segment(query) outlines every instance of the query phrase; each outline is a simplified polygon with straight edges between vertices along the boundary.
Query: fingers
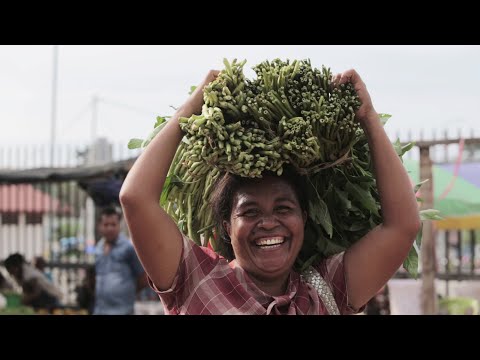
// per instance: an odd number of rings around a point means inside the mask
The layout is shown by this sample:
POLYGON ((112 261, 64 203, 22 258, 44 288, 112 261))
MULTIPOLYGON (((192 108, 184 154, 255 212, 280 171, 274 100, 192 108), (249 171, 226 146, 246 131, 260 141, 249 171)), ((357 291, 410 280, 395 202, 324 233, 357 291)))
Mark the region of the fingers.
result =
POLYGON ((362 80, 357 72, 353 69, 349 69, 341 74, 339 81, 339 84, 343 84, 349 82, 350 82, 354 85, 361 84, 362 80))
POLYGON ((219 70, 210 70, 207 75, 204 81, 207 84, 211 82, 217 78, 220 72, 219 70))
POLYGON ((203 91, 204 87, 211 83, 213 81, 217 78, 220 72, 219 70, 210 70, 207 75, 197 88, 198 89, 203 91))
POLYGON ((204 88, 213 81, 217 78, 220 72, 219 70, 210 70, 206 76, 203 80, 196 88, 194 92, 192 93, 192 97, 193 97, 198 93, 199 93, 203 92, 204 88))
POLYGON ((220 70, 211 69, 209 73, 213 75, 215 77, 217 77, 219 75, 220 71, 220 70))
POLYGON ((335 75, 332 78, 332 87, 337 87, 339 85, 339 81, 341 77, 341 74, 339 73, 335 75))
POLYGON ((350 82, 353 84, 355 84, 362 80, 361 79, 357 72, 353 69, 351 69, 341 73, 335 74, 332 78, 332 84, 334 87, 338 87, 339 85, 344 84, 350 82))
POLYGON ((363 81, 357 72, 353 69, 350 69, 346 71, 345 72, 336 74, 337 75, 332 76, 332 82, 331 84, 332 88, 337 87, 342 84, 349 83, 351 83, 357 91, 360 89, 365 88, 365 83, 364 85, 363 81))
POLYGON ((343 84, 348 82, 352 82, 353 79, 355 74, 355 70, 351 69, 342 73, 339 80, 339 84, 343 84))

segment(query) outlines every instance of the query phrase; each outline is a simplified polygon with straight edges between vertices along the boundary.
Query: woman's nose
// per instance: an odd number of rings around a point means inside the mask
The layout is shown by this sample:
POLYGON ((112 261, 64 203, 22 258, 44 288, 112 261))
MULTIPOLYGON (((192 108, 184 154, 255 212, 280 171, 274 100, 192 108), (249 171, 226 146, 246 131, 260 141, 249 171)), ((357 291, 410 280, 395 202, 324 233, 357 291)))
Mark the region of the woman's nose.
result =
POLYGON ((260 227, 267 229, 270 229, 275 227, 278 225, 278 221, 276 217, 273 215, 265 215, 260 219, 259 226, 260 227))

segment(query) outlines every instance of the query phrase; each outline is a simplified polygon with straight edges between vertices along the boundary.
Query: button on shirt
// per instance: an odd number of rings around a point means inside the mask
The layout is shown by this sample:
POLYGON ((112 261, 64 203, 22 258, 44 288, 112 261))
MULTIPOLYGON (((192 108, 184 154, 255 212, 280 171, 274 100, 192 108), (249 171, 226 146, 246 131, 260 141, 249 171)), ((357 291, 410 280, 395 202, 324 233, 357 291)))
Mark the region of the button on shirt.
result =
POLYGON ((116 315, 133 314, 136 296, 137 282, 138 277, 144 272, 142 265, 138 259, 132 244, 122 233, 118 238, 111 248, 109 253, 105 255, 104 250, 105 240, 103 239, 98 243, 95 250, 96 264, 96 286, 94 315, 116 315))

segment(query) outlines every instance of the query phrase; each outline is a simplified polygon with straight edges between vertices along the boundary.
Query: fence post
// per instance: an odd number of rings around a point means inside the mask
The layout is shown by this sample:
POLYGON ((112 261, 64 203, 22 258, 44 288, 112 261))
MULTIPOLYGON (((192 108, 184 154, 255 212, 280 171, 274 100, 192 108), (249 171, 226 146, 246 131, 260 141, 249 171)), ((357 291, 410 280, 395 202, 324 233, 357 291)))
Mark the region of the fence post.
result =
MULTIPOLYGON (((421 299, 422 313, 428 315, 432 315, 437 313, 437 308, 435 284, 435 263, 436 259, 435 252, 435 241, 433 231, 433 225, 431 221, 426 221, 423 225, 423 232, 421 248, 422 276, 422 286, 421 299)), ((429 146, 422 146, 420 149, 420 176, 421 180, 430 179, 422 187, 422 197, 424 201, 422 205, 422 209, 426 209, 433 208, 433 183, 432 162, 430 158, 430 150, 429 146)))

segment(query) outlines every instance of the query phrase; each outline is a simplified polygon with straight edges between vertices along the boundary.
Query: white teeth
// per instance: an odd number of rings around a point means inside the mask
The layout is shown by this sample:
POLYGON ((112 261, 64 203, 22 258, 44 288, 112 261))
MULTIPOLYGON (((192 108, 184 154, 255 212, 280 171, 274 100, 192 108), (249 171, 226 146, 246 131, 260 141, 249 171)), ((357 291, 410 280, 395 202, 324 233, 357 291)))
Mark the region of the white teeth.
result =
POLYGON ((257 240, 256 243, 256 245, 261 246, 270 246, 274 245, 281 244, 285 241, 283 237, 277 237, 275 238, 271 238, 265 239, 267 238, 257 240))

